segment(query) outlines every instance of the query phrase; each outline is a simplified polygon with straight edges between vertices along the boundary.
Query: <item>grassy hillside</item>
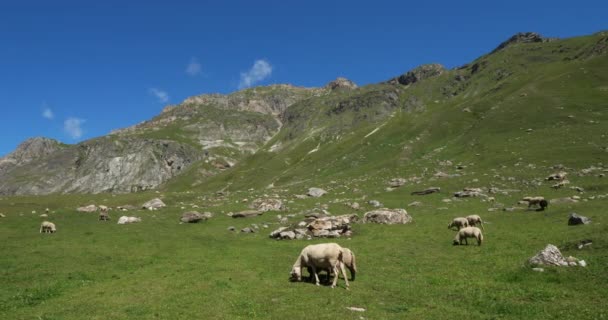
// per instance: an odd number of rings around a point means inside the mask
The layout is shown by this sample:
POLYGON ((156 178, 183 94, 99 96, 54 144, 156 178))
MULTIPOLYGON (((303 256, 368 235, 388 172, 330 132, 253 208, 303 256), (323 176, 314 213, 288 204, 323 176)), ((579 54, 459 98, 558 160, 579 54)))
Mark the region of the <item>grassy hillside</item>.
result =
MULTIPOLYGON (((0 198, 0 238, 5 240, 0 249, 0 318, 14 319, 253 319, 310 318, 312 313, 318 319, 552 319, 559 318, 600 319, 608 317, 603 304, 608 292, 608 223, 604 209, 608 204, 608 63, 607 52, 608 34, 539 43, 513 43, 464 66, 406 86, 387 83, 307 97, 284 110, 281 130, 256 153, 212 177, 210 162, 199 162, 158 190, 124 195, 76 195, 0 198), (325 210, 332 214, 363 213, 373 208, 367 201, 378 200, 387 208, 405 208, 414 218, 413 224, 389 226, 355 223, 352 239, 273 241, 267 234, 280 226, 277 215, 290 215, 289 223, 298 223, 307 212, 325 210), (301 249, 307 244, 334 241, 356 252, 359 272, 350 290, 335 289, 288 281, 289 271, 301 249), (138 206, 154 197, 161 197, 169 206, 157 212, 134 211, 123 213, 142 217, 141 224, 117 225, 116 220, 122 213, 113 210, 111 223, 97 221, 96 214, 75 213, 75 207, 91 203, 115 206, 129 204, 138 206), (444 227, 453 217, 479 213, 486 221, 483 246, 452 246, 453 232, 444 227), (587 267, 545 267, 544 273, 532 271, 525 261, 550 243, 558 246, 566 257, 572 255, 589 263, 587 267), (242 220, 230 218, 226 213, 244 210, 256 198, 282 198, 288 210, 242 220), (517 201, 532 194, 556 200, 545 212, 529 211, 517 201), (454 198, 453 193, 466 187, 493 188, 494 202, 484 197, 454 198), (179 216, 188 210, 209 211, 216 216, 199 224, 179 224, 179 216), (47 219, 58 224, 57 234, 39 235, 40 214, 47 207, 55 211, 47 219), (556 171, 567 171, 570 184, 556 190, 543 178, 556 171), (593 219, 591 225, 567 226, 567 217, 572 211, 593 219), (296 198, 310 187, 323 187, 329 193, 321 198, 296 198), (425 196, 414 196, 409 193, 432 186, 441 187, 441 192, 425 196), (237 231, 253 224, 270 226, 253 235, 237 231), (406 178, 405 186, 387 190, 389 179, 406 178), (580 250, 575 245, 588 238, 593 244, 580 250), (363 208, 357 211, 344 204, 357 201, 363 208), (364 313, 349 311, 346 307, 365 307, 364 313), (233 225, 237 233, 226 230, 233 225)), ((183 125, 144 134, 182 136, 183 125)))

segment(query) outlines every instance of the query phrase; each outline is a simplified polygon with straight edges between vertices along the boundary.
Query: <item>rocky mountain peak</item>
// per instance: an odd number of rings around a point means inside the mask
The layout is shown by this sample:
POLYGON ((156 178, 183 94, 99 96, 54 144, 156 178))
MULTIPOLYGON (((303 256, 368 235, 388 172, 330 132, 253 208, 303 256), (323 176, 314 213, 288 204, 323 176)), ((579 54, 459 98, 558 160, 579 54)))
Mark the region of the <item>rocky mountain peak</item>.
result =
POLYGON ((551 38, 546 38, 538 33, 532 32, 519 32, 514 35, 507 40, 501 43, 497 48, 491 52, 494 53, 503 49, 513 44, 520 43, 529 43, 548 42, 556 39, 551 38))
POLYGON ((438 76, 445 72, 446 68, 442 65, 437 63, 427 64, 421 65, 399 76, 388 81, 388 83, 393 84, 409 85, 417 82, 422 80, 438 76))
POLYGON ((342 77, 338 77, 338 78, 328 83, 324 88, 325 88, 332 91, 338 89, 349 90, 356 89, 358 86, 352 81, 348 79, 342 77))
POLYGON ((19 145, 13 152, 1 158, 0 159, 0 172, 10 166, 21 165, 25 164, 37 159, 42 158, 58 150, 63 145, 58 141, 53 139, 42 137, 35 137, 26 140, 19 145))

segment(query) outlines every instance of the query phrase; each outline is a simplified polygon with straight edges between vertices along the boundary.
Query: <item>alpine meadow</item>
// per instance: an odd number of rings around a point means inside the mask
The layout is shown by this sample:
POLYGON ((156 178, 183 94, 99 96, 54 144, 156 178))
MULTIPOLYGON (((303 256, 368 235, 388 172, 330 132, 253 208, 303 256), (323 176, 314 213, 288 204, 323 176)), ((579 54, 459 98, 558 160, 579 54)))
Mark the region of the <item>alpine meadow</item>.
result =
MULTIPOLYGON (((206 94, 191 97, 142 123, 73 145, 46 138, 31 138, 0 160, 0 319, 599 319, 608 319, 608 217, 608 31, 570 38, 546 38, 536 33, 517 33, 490 52, 462 66, 449 69, 439 64, 425 64, 381 82, 362 86, 341 77, 320 88, 278 84, 246 88, 230 94, 206 94), (316 287, 309 269, 303 267, 301 282, 290 278, 290 271, 304 246, 332 242, 355 253, 357 274, 347 290, 342 273, 334 289, 324 277, 329 270, 318 270, 322 284, 316 287), (482 243, 474 238, 459 241, 457 228, 446 228, 454 217, 481 216, 482 243), (56 232, 41 229, 42 221, 53 222, 56 232), (141 218, 129 222, 120 216, 141 218)), ((344 253, 339 254, 337 267, 344 264, 344 253)))

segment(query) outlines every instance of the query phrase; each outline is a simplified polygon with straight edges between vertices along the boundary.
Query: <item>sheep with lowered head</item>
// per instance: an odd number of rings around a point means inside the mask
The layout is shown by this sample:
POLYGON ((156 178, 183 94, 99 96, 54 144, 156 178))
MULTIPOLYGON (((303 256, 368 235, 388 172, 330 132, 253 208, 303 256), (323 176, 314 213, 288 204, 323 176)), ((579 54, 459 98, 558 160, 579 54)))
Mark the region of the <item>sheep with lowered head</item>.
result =
POLYGON ((448 229, 453 229, 451 228, 456 227, 458 231, 459 230, 461 229, 469 226, 469 222, 468 222, 467 218, 459 217, 455 218, 448 224, 448 229))
POLYGON ((462 245, 464 240, 464 242, 467 246, 468 244, 467 238, 475 238, 477 239, 477 243, 480 247, 483 241, 483 237, 482 233, 480 229, 476 227, 465 227, 467 228, 460 229, 456 235, 453 241, 453 245, 462 245))
MULTIPOLYGON (((351 281, 354 281, 356 276, 357 271, 355 254, 348 248, 344 248, 343 246, 343 263, 346 268, 350 270, 351 276, 351 281)), ((326 269, 322 270, 318 270, 318 272, 322 271, 326 271, 327 273, 327 281, 329 282, 330 276, 331 278, 332 273, 330 269, 326 269)), ((311 276, 312 277, 313 272, 311 267, 307 267, 308 271, 308 272, 311 276)))
POLYGON ((468 222, 469 226, 473 227, 478 225, 478 223, 481 227, 481 229, 485 231, 483 226, 483 222, 480 216, 478 215, 470 215, 466 217, 466 218, 468 222))
POLYGON ((47 221, 43 221, 41 224, 40 229, 40 233, 54 233, 57 231, 54 223, 47 221))
POLYGON ((310 245, 304 248, 295 262, 290 273, 290 281, 302 281, 302 268, 309 267, 311 268, 317 285, 320 285, 320 281, 316 270, 327 269, 332 270, 335 275, 332 284, 332 289, 336 286, 339 272, 341 271, 346 283, 346 287, 348 290, 349 285, 344 266, 344 249, 336 243, 324 243, 322 244, 310 245))

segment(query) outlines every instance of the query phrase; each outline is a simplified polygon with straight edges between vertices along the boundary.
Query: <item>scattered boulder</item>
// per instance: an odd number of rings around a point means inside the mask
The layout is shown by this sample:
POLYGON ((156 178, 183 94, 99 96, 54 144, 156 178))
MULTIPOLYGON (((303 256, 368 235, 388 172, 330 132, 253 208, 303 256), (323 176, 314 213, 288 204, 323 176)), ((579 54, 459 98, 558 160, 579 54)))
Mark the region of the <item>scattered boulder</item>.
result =
POLYGON ((365 213, 363 218, 363 222, 366 223, 393 224, 406 224, 412 222, 412 218, 405 209, 390 209, 385 208, 381 209, 375 210, 365 213))
POLYGON ((382 203, 378 202, 380 201, 375 200, 372 200, 368 201, 368 204, 372 206, 377 208, 382 207, 382 203))
POLYGON ((96 212, 98 208, 97 207, 96 205, 92 204, 90 205, 77 208, 77 211, 80 212, 88 212, 86 213, 96 212))
POLYGON ((587 224, 591 223, 591 220, 588 218, 584 216, 579 215, 575 213, 571 213, 569 216, 568 223, 568 225, 574 225, 587 224))
POLYGON ((549 243, 544 249, 539 252, 534 256, 528 260, 528 264, 535 266, 543 265, 556 266, 568 266, 568 262, 565 260, 560 251, 557 247, 549 243))
POLYGON ((208 218, 203 214, 199 213, 195 211, 191 211, 191 212, 182 213, 181 222, 188 223, 197 223, 202 220, 206 220, 208 218))
POLYGON ((244 227, 246 228, 241 229, 241 232, 244 233, 255 233, 255 230, 249 227, 244 227))
POLYGON ((406 179, 402 178, 394 178, 390 180, 388 184, 390 188, 397 188, 404 185, 406 183, 406 179))
POLYGON ((320 197, 327 193, 328 192, 323 189, 314 187, 313 188, 309 188, 307 195, 311 197, 320 197))
POLYGON ((296 239, 296 235, 294 231, 282 231, 284 232, 280 232, 279 235, 280 239, 288 240, 292 240, 296 239))
POLYGON ((226 229, 229 231, 230 231, 234 232, 236 229, 234 226, 230 226, 226 229))
POLYGON ((438 187, 431 187, 421 191, 415 191, 410 194, 412 195, 426 195, 438 192, 440 192, 440 188, 438 187))
POLYGON ((119 206, 118 205, 117 210, 123 211, 136 210, 137 208, 136 206, 130 205, 122 205, 124 206, 119 206))
POLYGON ((556 181, 561 181, 565 179, 567 175, 567 172, 561 171, 560 172, 554 173, 546 177, 545 180, 549 181, 558 180, 556 181))
POLYGON ((138 217, 135 217, 121 216, 118 221, 117 224, 122 224, 137 223, 142 221, 142 219, 138 217))
POLYGON ((579 250, 585 248, 583 247, 590 246, 592 244, 592 240, 586 239, 578 243, 577 247, 579 250))
POLYGON ((155 198, 143 204, 142 207, 144 209, 152 211, 152 210, 156 210, 161 208, 166 207, 166 205, 163 201, 158 198, 155 198))
POLYGON ((474 197, 485 196, 485 194, 483 193, 481 188, 465 188, 461 191, 459 191, 454 193, 454 197, 462 198, 463 197, 474 197))
POLYGON ((232 214, 233 219, 234 218, 245 218, 258 216, 263 214, 264 213, 256 210, 246 210, 244 211, 239 212, 232 214))
POLYGON ((285 209, 285 208, 282 201, 278 199, 256 199, 251 203, 250 208, 251 208, 261 212, 274 211, 280 211, 285 209))
POLYGON ((358 202, 355 202, 351 203, 346 203, 347 206, 355 210, 359 210, 360 208, 360 206, 358 202))
POLYGON ((415 201, 407 205, 410 207, 417 207, 422 206, 422 203, 419 201, 415 201))

